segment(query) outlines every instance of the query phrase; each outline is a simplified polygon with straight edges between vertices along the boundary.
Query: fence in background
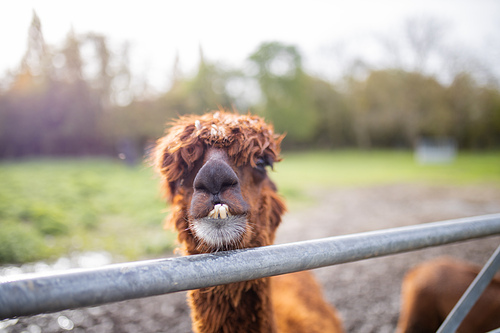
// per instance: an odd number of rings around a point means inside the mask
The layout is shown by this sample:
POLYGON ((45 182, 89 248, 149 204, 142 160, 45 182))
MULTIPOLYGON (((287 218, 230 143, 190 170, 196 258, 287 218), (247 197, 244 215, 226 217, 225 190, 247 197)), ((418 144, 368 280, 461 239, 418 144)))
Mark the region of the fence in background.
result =
POLYGON ((42 274, 14 279, 0 283, 0 319, 23 316, 120 301, 255 279, 388 255, 500 234, 500 214, 489 215, 431 223, 293 243, 176 258, 142 261, 113 265, 92 269, 80 269, 70 270, 63 273, 42 274))
POLYGON ((457 145, 456 141, 450 138, 433 139, 429 138, 422 138, 418 141, 415 153, 415 159, 421 164, 442 164, 451 163, 455 160, 457 153, 457 145))

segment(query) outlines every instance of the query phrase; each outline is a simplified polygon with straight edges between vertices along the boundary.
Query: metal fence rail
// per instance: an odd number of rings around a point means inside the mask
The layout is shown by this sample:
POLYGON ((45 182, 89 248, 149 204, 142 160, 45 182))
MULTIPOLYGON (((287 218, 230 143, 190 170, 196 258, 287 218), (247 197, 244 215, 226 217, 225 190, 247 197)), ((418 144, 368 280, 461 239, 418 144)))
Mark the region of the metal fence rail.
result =
POLYGON ((95 269, 72 270, 59 274, 50 274, 8 281, 0 283, 0 319, 55 311, 86 306, 92 306, 119 301, 237 282, 360 260, 399 253, 471 239, 500 234, 500 214, 494 214, 418 225, 294 243, 168 259, 152 260, 113 265, 95 269))

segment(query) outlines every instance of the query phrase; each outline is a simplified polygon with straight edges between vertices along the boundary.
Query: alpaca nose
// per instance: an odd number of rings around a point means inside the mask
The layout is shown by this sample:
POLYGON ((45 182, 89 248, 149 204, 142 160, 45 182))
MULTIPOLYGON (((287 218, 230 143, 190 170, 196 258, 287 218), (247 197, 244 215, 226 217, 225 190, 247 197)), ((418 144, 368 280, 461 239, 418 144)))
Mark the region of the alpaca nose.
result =
POLYGON ((196 176, 193 184, 195 190, 208 192, 214 196, 213 200, 215 204, 220 203, 219 194, 227 189, 236 187, 239 183, 237 175, 231 167, 225 162, 219 159, 211 159, 205 163, 196 176))

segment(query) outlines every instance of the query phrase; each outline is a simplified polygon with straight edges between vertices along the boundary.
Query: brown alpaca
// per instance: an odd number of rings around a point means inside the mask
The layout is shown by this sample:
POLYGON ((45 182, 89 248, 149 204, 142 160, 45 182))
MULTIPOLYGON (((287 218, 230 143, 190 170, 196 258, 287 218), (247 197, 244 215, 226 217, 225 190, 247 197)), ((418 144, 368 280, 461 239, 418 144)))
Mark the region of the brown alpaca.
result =
MULTIPOLYGON (((410 270, 405 277, 402 286, 402 300, 400 316, 397 329, 397 333, 417 333, 436 332, 470 284, 480 271, 480 267, 445 257, 426 262, 410 270)), ((486 332, 500 327, 500 275, 496 275, 459 327, 458 332, 486 332)))
MULTIPOLYGON (((256 116, 240 115, 221 110, 201 116, 186 116, 173 123, 167 135, 159 140, 155 153, 155 165, 161 176, 162 187, 171 204, 171 214, 168 222, 177 230, 182 252, 188 255, 235 249, 265 246, 273 243, 276 231, 285 210, 285 204, 276 192, 276 186, 267 176, 266 167, 280 160, 280 143, 283 137, 274 134, 272 127, 256 116)), ((194 332, 342 332, 340 322, 334 309, 323 300, 320 288, 310 273, 303 272, 271 278, 267 278, 190 291, 188 295, 194 332)))

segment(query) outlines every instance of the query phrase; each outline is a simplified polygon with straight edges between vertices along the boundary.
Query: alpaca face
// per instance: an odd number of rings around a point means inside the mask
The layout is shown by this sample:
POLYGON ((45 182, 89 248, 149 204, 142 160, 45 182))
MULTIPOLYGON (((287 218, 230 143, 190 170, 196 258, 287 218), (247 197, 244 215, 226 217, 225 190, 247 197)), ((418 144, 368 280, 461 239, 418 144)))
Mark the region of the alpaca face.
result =
POLYGON ((207 148, 202 166, 196 174, 193 183, 193 192, 189 212, 190 228, 199 242, 213 249, 219 249, 237 247, 247 230, 247 218, 250 207, 242 194, 239 174, 241 170, 232 168, 227 154, 221 149, 207 148))
POLYGON ((274 239, 275 230, 281 220, 281 216, 285 209, 284 205, 277 193, 275 185, 268 177, 266 168, 279 160, 279 144, 282 138, 274 135, 272 128, 257 117, 239 115, 220 111, 209 115, 185 117, 176 122, 165 137, 159 140, 156 152, 156 165, 162 176, 163 187, 172 204, 170 220, 179 233, 178 239, 189 254, 258 246, 271 244, 274 239))

